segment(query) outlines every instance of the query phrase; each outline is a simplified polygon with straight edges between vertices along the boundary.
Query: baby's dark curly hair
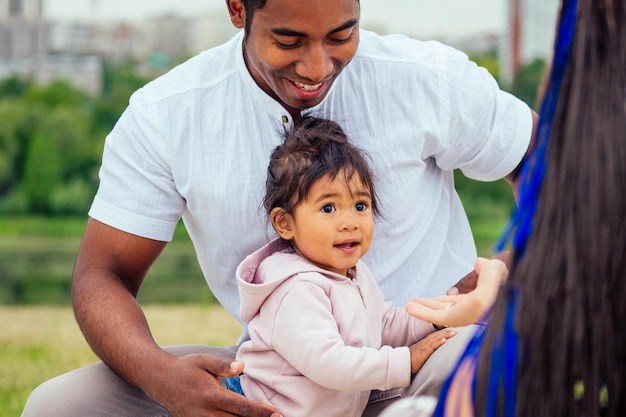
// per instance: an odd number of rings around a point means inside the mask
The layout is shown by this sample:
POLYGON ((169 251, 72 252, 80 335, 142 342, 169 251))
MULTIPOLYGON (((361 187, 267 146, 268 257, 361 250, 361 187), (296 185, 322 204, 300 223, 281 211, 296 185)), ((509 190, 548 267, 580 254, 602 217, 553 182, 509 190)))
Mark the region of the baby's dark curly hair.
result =
POLYGON ((263 205, 268 214, 276 207, 280 207, 288 214, 292 214, 295 207, 302 201, 306 199, 313 184, 322 177, 329 176, 333 179, 342 174, 347 185, 356 173, 372 197, 372 212, 379 215, 379 205, 373 181, 373 175, 367 161, 365 152, 351 144, 342 128, 335 122, 325 119, 305 116, 285 133, 284 142, 273 150, 267 172, 266 189, 263 205))

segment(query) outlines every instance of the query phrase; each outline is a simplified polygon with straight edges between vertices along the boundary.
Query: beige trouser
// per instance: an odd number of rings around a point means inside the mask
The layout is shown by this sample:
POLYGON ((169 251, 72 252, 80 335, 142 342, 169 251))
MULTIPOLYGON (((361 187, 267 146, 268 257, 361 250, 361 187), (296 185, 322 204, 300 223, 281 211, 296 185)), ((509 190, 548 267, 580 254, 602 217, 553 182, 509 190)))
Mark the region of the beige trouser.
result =
MULTIPOLYGON (((147 397, 142 391, 130 385, 120 378, 109 368, 100 362, 62 375, 45 382, 33 391, 23 411, 22 417, 112 417, 169 417, 167 410, 147 397)), ((421 395, 437 396, 442 385, 474 332, 474 325, 457 329, 457 335, 449 340, 433 354, 413 379, 410 387, 385 391, 373 391, 363 417, 374 417, 379 415, 384 408, 400 398, 421 395)), ((197 353, 207 353, 235 359, 236 348, 219 348, 201 345, 182 345, 165 348, 169 352, 178 356, 197 353)))

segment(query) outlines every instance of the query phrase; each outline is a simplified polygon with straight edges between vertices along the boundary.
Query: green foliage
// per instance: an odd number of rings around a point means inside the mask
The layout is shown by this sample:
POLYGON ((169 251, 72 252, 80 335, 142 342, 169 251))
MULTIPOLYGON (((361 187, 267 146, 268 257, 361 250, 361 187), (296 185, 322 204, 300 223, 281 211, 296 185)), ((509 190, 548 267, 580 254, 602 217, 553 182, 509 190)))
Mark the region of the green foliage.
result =
POLYGON ((105 135, 111 130, 127 104, 130 94, 148 81, 134 71, 131 62, 115 66, 107 65, 105 69, 104 92, 101 97, 94 97, 73 87, 65 81, 55 81, 45 86, 38 86, 29 81, 16 77, 0 80, 0 166, 0 214, 64 214, 85 213, 97 188, 98 172, 105 135))
POLYGON ((26 145, 30 140, 37 117, 34 111, 22 100, 17 99, 13 97, 11 97, 0 100, 0 148, 0 196, 4 193, 8 192, 16 183, 21 173, 25 152, 26 145))
POLYGON ((515 202, 511 185, 503 180, 488 183, 471 180, 464 176, 458 169, 455 173, 455 184, 459 195, 463 203, 470 222, 488 219, 499 220, 507 218, 510 214, 514 207, 515 202))
POLYGON ((529 64, 521 68, 516 77, 513 84, 510 88, 510 92, 525 102, 532 108, 537 110, 539 104, 538 100, 541 86, 545 76, 546 70, 546 63, 544 59, 535 59, 529 64))
POLYGON ((62 177, 61 155, 58 147, 53 138, 47 135, 37 134, 32 140, 28 149, 23 178, 20 184, 20 188, 29 202, 29 207, 33 213, 45 213, 49 205, 50 191, 60 185, 62 177))
POLYGON ((9 97, 18 97, 22 96, 26 92, 30 85, 30 82, 21 78, 17 76, 12 76, 0 82, 0 97, 8 98, 9 97))
POLYGON ((107 64, 104 69, 104 80, 102 96, 96 101, 93 115, 94 125, 94 129, 105 134, 112 128, 128 104, 129 98, 133 92, 147 83, 149 79, 139 75, 135 69, 135 64, 131 61, 127 61, 114 66, 107 64))
POLYGON ((490 257, 494 252, 494 248, 515 206, 515 201, 511 185, 503 180, 487 183, 470 180, 457 170, 455 174, 455 182, 457 191, 462 201, 469 220, 479 256, 490 257))
POLYGON ((498 57, 495 51, 490 51, 492 52, 482 55, 471 56, 470 59, 478 65, 484 68, 497 80, 499 75, 499 62, 498 57))
POLYGON ((57 215, 78 215, 87 213, 92 201, 94 194, 93 185, 81 178, 74 178, 60 186, 55 188, 50 196, 49 202, 49 211, 57 215))
POLYGON ((36 87, 32 86, 26 90, 23 96, 24 100, 31 105, 42 106, 47 109, 59 107, 70 107, 76 109, 81 109, 84 105, 89 105, 90 99, 86 93, 71 86, 67 81, 61 80, 56 80, 44 87, 36 87))

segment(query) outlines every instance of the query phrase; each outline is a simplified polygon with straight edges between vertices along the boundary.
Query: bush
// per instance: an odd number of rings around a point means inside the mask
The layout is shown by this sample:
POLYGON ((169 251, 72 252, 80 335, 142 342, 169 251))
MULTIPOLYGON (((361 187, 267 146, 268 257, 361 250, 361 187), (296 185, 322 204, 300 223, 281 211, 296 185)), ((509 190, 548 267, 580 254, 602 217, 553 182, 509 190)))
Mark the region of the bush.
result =
POLYGON ((93 187, 81 178, 77 178, 58 186, 51 194, 49 202, 49 209, 52 214, 59 215, 84 215, 88 210, 93 199, 94 193, 93 187))

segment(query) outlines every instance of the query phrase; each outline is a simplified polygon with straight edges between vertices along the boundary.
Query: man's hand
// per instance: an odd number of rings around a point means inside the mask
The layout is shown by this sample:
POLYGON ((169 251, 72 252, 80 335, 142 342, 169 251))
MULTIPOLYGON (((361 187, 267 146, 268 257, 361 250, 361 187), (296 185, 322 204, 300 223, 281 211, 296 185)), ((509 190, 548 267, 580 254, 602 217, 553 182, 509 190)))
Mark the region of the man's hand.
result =
POLYGON ((272 407, 253 401, 222 387, 217 376, 226 378, 240 374, 243 370, 244 363, 206 354, 195 354, 180 357, 171 357, 166 367, 159 374, 146 390, 147 395, 165 407, 173 417, 231 416, 254 417, 279 417, 280 413, 272 407))
POLYGON ((476 284, 478 279, 478 275, 474 269, 472 271, 459 280, 456 284, 447 291, 447 295, 452 296, 462 294, 466 294, 470 292, 476 288, 476 284))
MULTIPOLYGON (((462 278, 452 287, 447 291, 447 295, 451 295, 466 294, 474 290, 476 287, 478 279, 478 274, 476 268, 475 269, 462 278)), ((504 262, 507 267, 509 266, 512 254, 509 250, 504 252, 500 253, 493 256, 489 259, 498 259, 504 262)))

